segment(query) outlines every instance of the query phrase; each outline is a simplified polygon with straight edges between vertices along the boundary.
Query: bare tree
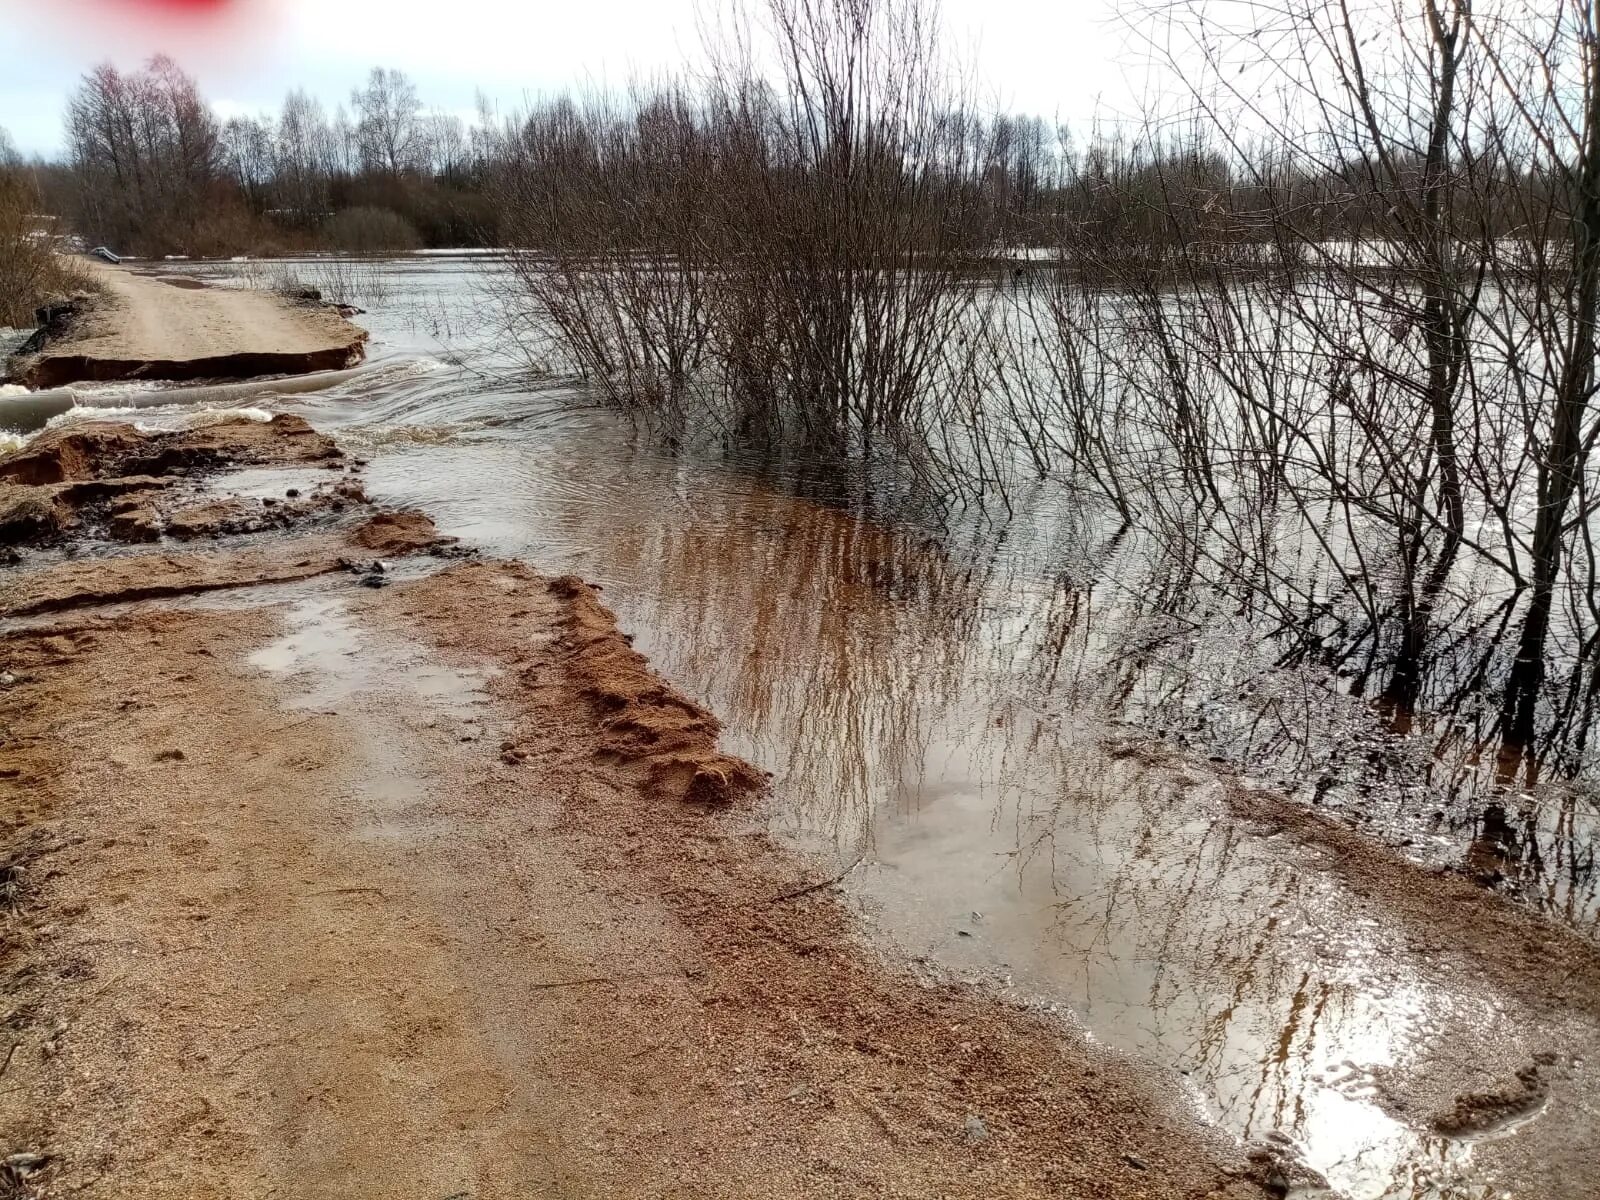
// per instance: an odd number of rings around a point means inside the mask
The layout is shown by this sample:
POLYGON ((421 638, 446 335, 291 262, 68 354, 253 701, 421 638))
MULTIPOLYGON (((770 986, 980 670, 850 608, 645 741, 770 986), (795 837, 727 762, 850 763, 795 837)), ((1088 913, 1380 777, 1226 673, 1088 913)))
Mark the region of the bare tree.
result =
POLYGON ((259 215, 267 207, 269 190, 274 174, 274 140, 270 118, 233 117, 223 125, 220 135, 220 155, 223 168, 251 210, 259 215))
POLYGON ((157 55, 143 70, 126 76, 107 63, 85 76, 68 107, 68 140, 79 181, 79 222, 91 236, 154 250, 183 248, 206 211, 205 194, 219 173, 220 135, 217 121, 199 95, 195 82, 170 59, 157 55))
POLYGON ((1592 10, 1572 3, 1547 13, 1509 1, 1428 0, 1362 9, 1336 0, 1295 6, 1192 0, 1162 8, 1161 53, 1182 54, 1190 107, 1173 122, 1061 151, 1055 214, 1040 214, 1067 268, 1011 295, 999 349, 1007 422, 1040 474, 1066 469, 1152 532, 1173 558, 1203 568, 1208 584, 1270 619, 1286 663, 1321 663, 1343 689, 1376 696, 1399 729, 1426 710, 1485 714, 1481 737, 1501 736, 1507 764, 1556 752, 1575 766, 1600 702, 1600 619, 1591 521, 1597 509, 1594 321, 1600 284, 1600 110, 1592 10))
POLYGON ((458 184, 464 179, 470 159, 470 145, 464 121, 456 114, 437 112, 428 115, 424 120, 428 168, 434 176, 450 184, 458 184))
POLYGON ((274 148, 273 187, 277 205, 281 208, 288 223, 299 228, 310 228, 329 209, 331 180, 337 168, 338 155, 335 136, 321 103, 301 89, 296 89, 286 96, 277 124, 274 148))
POLYGON ((400 70, 374 67, 365 86, 352 92, 352 101, 357 114, 355 132, 362 164, 368 169, 397 179, 403 172, 416 169, 424 163, 426 147, 424 124, 421 118, 421 105, 414 83, 400 70))

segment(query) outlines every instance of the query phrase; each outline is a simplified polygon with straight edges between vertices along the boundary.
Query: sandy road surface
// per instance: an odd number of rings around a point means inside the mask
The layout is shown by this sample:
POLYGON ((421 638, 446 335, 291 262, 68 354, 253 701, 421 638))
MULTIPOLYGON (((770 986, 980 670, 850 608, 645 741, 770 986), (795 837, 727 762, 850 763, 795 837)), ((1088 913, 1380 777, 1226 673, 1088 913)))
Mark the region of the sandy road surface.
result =
MULTIPOLYGON (((883 967, 853 941, 846 916, 826 890, 784 899, 810 879, 748 819, 654 793, 642 770, 602 751, 621 726, 601 723, 573 673, 573 602, 523 566, 470 565, 385 590, 309 586, 256 609, 142 611, 64 623, 13 636, 8 659, 24 678, 4 695, 8 777, 26 779, 44 873, 28 904, 45 922, 26 924, 12 1059, 0 1103, 8 1150, 49 1152, 48 1195, 201 1197, 1092 1196, 1113 1199, 1261 1195, 1228 1175, 1238 1158, 1194 1123, 1186 1108, 1062 1025, 883 967)), ((613 631, 600 630, 604 653, 628 653, 613 631)))
POLYGON ((296 303, 271 293, 248 289, 186 286, 190 280, 167 281, 157 274, 85 260, 73 265, 89 272, 101 290, 90 311, 66 332, 52 337, 38 354, 12 362, 13 375, 32 388, 53 388, 77 382, 140 379, 244 378, 256 375, 290 374, 347 368, 361 361, 366 334, 326 306, 296 303))
POLYGON ((70 342, 71 352, 111 358, 182 359, 215 357, 229 354, 308 353, 349 342, 351 326, 330 309, 290 304, 272 293, 242 288, 181 288, 135 269, 87 260, 82 265, 105 291, 105 303, 91 318, 83 334, 70 342))

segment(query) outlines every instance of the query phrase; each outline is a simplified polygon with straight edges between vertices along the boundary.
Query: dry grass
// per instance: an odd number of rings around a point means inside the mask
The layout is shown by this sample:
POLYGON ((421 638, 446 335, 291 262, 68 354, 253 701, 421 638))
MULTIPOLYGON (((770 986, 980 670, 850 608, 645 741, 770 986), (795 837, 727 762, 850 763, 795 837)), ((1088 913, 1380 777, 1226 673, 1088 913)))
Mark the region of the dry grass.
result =
POLYGON ((89 288, 88 279, 73 271, 57 252, 49 218, 38 216, 35 194, 21 170, 0 165, 0 326, 31 327, 35 309, 48 300, 89 288))

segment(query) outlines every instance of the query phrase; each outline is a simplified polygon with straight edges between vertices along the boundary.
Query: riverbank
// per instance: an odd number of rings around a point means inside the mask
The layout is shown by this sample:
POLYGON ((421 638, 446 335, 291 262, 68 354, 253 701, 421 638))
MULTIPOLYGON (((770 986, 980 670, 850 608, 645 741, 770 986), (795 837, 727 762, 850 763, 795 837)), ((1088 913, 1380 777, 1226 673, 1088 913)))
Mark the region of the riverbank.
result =
POLYGON ((116 541, 115 512, 80 510, 44 539, 78 551, 13 572, 4 594, 3 765, 6 825, 8 1045, 0 1119, 20 1194, 130 1195, 943 1195, 1255 1196, 1264 1175, 1155 1078, 1058 1021, 884 962, 852 934, 850 916, 810 864, 777 846, 760 828, 760 774, 715 749, 716 719, 650 673, 589 586, 511 562, 409 563, 408 552, 451 555, 420 518, 385 516, 360 495, 357 464, 284 417, 268 435, 241 419, 171 437, 83 424, 10 457, 11 473, 74 475, 29 487, 111 482, 132 466, 186 503, 154 510, 158 537, 197 504, 262 515, 307 496, 306 471, 341 477, 340 503, 298 507, 284 520, 212 528, 186 548, 116 541), (245 494, 214 471, 250 463, 245 494), (173 576, 157 601, 148 581, 173 576))

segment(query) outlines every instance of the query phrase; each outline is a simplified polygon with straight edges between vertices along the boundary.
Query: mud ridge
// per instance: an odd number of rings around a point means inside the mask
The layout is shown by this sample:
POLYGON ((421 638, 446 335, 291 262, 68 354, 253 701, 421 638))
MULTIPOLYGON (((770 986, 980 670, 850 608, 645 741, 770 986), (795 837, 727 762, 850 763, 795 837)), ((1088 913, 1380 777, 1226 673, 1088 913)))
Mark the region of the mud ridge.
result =
POLYGON ((705 804, 724 804, 764 787, 768 777, 750 764, 719 751, 716 745, 722 726, 714 715, 678 692, 659 677, 619 630, 616 616, 598 600, 599 588, 572 575, 550 581, 549 591, 564 602, 568 669, 579 683, 581 695, 593 706, 604 734, 602 751, 623 761, 644 764, 650 790, 659 797, 705 804))
POLYGON ((382 513, 357 526, 348 536, 320 535, 233 553, 144 554, 66 563, 26 573, 0 587, 0 616, 17 617, 261 585, 295 582, 343 570, 364 573, 350 558, 351 548, 375 549, 394 557, 449 545, 424 515, 411 512, 398 521, 382 513))
POLYGON ((181 430, 144 432, 127 423, 106 421, 80 422, 42 433, 21 448, 0 459, 0 481, 23 485, 41 485, 139 475, 160 476, 227 465, 255 465, 327 462, 344 458, 334 440, 316 432, 300 417, 282 413, 265 422, 239 417, 181 430))
POLYGON ((1546 1101, 1551 1087, 1545 1072, 1558 1061, 1553 1053, 1541 1053, 1534 1060, 1515 1072, 1514 1076, 1497 1087, 1457 1097, 1451 1108, 1434 1115, 1431 1123, 1438 1132, 1451 1137, 1490 1131, 1533 1113, 1546 1101))
POLYGON ((298 417, 283 414, 265 423, 242 416, 184 430, 147 432, 119 422, 85 422, 42 433, 21 449, 0 459, 0 548, 53 543, 93 526, 113 541, 156 542, 164 533, 178 540, 287 527, 314 514, 368 501, 358 480, 344 476, 303 496, 253 499, 230 497, 196 499, 185 485, 220 467, 311 465, 345 471, 342 451, 298 417))

